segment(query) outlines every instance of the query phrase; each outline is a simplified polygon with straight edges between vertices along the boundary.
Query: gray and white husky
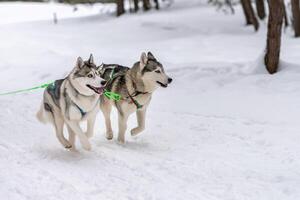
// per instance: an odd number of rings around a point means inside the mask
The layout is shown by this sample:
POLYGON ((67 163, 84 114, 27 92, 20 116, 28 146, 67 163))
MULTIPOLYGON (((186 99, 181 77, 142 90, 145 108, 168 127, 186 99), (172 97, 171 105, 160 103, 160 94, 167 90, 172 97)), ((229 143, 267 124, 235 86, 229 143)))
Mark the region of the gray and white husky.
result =
POLYGON ((105 89, 117 93, 121 95, 121 100, 119 101, 110 100, 103 95, 101 96, 100 107, 104 115, 106 127, 106 138, 110 141, 113 137, 113 132, 112 130, 110 116, 112 105, 116 107, 118 111, 118 123, 119 129, 118 138, 118 142, 125 143, 125 134, 127 127, 127 121, 129 116, 134 112, 136 112, 137 118, 137 127, 131 130, 131 135, 134 136, 145 130, 145 114, 153 93, 158 87, 162 87, 166 88, 172 81, 172 79, 166 75, 163 65, 155 58, 151 52, 148 52, 148 54, 144 53, 141 54, 140 61, 134 64, 132 68, 123 67, 118 65, 108 65, 102 64, 101 69, 101 76, 105 78, 108 81, 105 89))
POLYGON ((95 118, 99 110, 99 106, 100 96, 103 92, 105 81, 104 79, 100 77, 99 71, 93 60, 92 54, 87 61, 83 61, 81 57, 78 58, 75 67, 65 79, 57 80, 54 84, 47 87, 44 92, 43 99, 40 109, 37 114, 37 118, 44 123, 49 122, 53 124, 56 132, 56 135, 60 143, 66 148, 75 148, 75 137, 78 136, 82 146, 86 150, 90 150, 91 146, 88 138, 92 137, 94 129, 95 118), (87 130, 85 133, 81 128, 79 123, 83 121, 87 121, 87 130), (63 135, 64 124, 66 124, 69 135, 68 141, 63 135))

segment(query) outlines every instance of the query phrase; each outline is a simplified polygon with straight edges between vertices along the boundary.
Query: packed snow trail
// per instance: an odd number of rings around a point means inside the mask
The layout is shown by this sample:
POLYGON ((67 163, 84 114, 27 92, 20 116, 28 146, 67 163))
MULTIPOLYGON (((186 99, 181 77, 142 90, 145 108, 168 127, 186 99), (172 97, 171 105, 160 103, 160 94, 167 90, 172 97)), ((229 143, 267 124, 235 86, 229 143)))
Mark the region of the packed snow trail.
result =
MULTIPOLYGON (((63 149, 57 141, 52 127, 39 124, 34 117, 42 98, 42 91, 18 95, 0 97, 1 104, 0 177, 0 196, 4 199, 12 200, 33 199, 78 199, 91 200, 98 199, 135 200, 154 199, 163 200, 167 199, 244 200, 265 200, 270 199, 295 200, 300 198, 300 155, 299 134, 300 94, 299 89, 300 71, 298 66, 282 62, 282 71, 273 76, 263 73, 258 62, 253 62, 264 49, 265 33, 264 27, 257 35, 243 25, 242 14, 237 8, 237 14, 232 16, 216 12, 214 8, 206 6, 181 7, 177 5, 174 9, 137 15, 126 15, 117 19, 101 15, 92 17, 63 20, 56 26, 49 21, 5 25, 1 26, 0 37, 8 39, 1 41, 0 51, 1 91, 7 91, 31 86, 63 77, 72 69, 77 56, 87 57, 92 52, 97 58, 96 62, 117 63, 130 66, 139 59, 140 52, 151 50, 163 64, 174 81, 167 89, 161 88, 155 93, 147 114, 147 128, 141 135, 133 138, 127 133, 127 143, 119 146, 115 140, 107 141, 104 136, 104 121, 102 115, 98 116, 95 136, 91 141, 93 148, 91 152, 83 151, 78 143, 78 152, 70 152, 63 149)), ((283 60, 297 63, 299 58, 295 52, 299 52, 299 41, 291 38, 287 33, 284 37, 283 60)), ((117 127, 116 113, 113 113, 113 128, 116 136, 117 127)), ((135 116, 129 119, 129 130, 136 125, 135 116)))

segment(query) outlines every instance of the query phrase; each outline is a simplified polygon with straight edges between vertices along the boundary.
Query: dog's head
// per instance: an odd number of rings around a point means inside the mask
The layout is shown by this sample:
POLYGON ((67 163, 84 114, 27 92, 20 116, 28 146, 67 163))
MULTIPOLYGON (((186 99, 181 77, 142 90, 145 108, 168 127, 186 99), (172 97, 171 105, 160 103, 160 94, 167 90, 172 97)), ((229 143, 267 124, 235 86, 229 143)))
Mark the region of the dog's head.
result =
POLYGON ((148 54, 144 53, 141 54, 140 62, 139 65, 142 78, 145 83, 150 85, 150 87, 154 88, 161 87, 165 88, 172 82, 172 78, 169 77, 165 72, 163 65, 159 62, 157 60, 150 51, 148 54))
POLYGON ((106 82, 103 78, 100 77, 100 74, 98 68, 94 62, 93 55, 91 54, 89 59, 85 61, 83 61, 81 57, 78 57, 74 68, 70 75, 70 79, 72 83, 73 87, 75 87, 78 92, 85 95, 90 96, 95 94, 99 94, 99 95, 103 93, 104 86, 106 82))

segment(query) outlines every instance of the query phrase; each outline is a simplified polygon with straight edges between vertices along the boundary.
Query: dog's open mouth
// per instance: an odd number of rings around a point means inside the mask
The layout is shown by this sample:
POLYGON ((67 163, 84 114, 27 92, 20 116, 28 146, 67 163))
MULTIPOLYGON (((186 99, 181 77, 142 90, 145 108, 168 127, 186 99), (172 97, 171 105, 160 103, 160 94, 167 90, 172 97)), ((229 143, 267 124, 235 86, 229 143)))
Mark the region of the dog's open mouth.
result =
POLYGON ((88 84, 89 85, 85 85, 96 93, 98 94, 102 94, 104 89, 103 87, 95 87, 88 84))
POLYGON ((158 81, 156 82, 162 87, 166 88, 168 85, 169 84, 164 84, 158 81))

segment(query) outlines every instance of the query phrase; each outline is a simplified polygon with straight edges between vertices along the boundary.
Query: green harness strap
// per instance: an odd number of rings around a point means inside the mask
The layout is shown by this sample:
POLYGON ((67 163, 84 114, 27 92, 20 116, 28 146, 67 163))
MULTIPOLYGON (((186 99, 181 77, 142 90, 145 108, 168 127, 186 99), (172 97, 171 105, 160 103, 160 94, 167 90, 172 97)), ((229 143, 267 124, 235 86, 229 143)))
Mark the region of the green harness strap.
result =
MULTIPOLYGON (((104 93, 104 94, 108 99, 112 100, 119 101, 121 100, 121 95, 107 90, 105 88, 104 93)), ((112 68, 112 71, 110 75, 110 79, 107 81, 106 85, 107 85, 115 78, 114 75, 115 68, 112 68)))

